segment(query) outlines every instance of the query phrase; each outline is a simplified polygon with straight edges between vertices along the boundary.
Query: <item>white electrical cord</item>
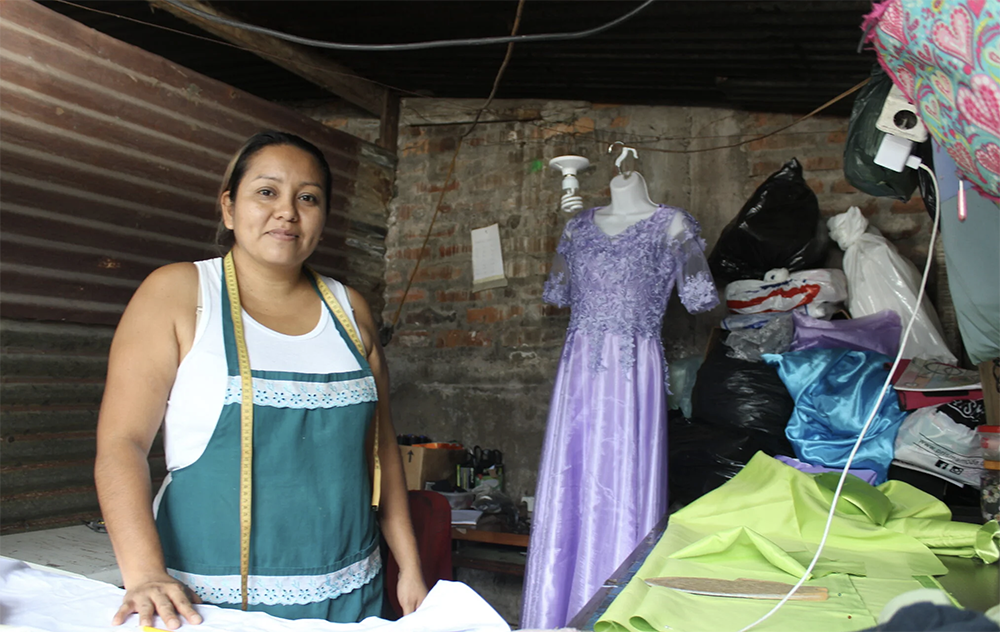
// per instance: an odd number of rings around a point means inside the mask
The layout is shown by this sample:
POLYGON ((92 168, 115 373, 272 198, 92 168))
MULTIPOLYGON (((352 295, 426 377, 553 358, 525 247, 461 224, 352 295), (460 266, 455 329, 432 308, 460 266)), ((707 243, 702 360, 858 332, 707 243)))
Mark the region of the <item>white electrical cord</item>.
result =
POLYGON ((799 580, 784 597, 769 612, 753 623, 743 628, 738 632, 747 632, 769 618, 782 607, 809 578, 820 557, 828 537, 841 491, 856 454, 869 428, 880 408, 892 378, 899 364, 912 328, 918 315, 923 298, 930 267, 934 256, 934 248, 940 216, 940 192, 936 178, 932 170, 911 156, 908 166, 918 167, 927 171, 934 183, 935 195, 935 210, 926 262, 914 309, 903 335, 899 350, 870 415, 862 428, 844 467, 834 494, 823 534, 814 557, 799 580))

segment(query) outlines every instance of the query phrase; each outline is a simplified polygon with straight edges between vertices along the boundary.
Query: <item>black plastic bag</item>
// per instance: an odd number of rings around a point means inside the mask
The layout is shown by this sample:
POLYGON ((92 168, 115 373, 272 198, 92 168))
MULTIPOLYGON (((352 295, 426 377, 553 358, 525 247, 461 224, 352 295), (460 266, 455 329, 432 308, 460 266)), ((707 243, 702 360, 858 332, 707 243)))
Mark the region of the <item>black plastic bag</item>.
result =
POLYGON ((722 424, 736 428, 751 429, 780 437, 790 449, 784 434, 786 425, 794 409, 794 402, 775 368, 762 362, 752 362, 727 356, 728 347, 722 343, 714 345, 698 372, 692 395, 692 412, 694 417, 716 424, 722 424))
POLYGON ((777 268, 786 268, 791 271, 819 267, 824 261, 829 240, 825 222, 821 222, 818 200, 803 178, 801 164, 793 158, 761 184, 736 216, 724 229, 709 258, 711 270, 716 280, 762 279, 768 271, 777 268))
POLYGON ((737 474, 759 450, 771 455, 794 455, 783 433, 777 435, 770 433, 697 419, 671 418, 668 428, 668 464, 669 498, 671 503, 676 502, 687 504, 720 486, 737 474))
POLYGON ((886 133, 877 129, 876 124, 885 101, 892 87, 892 80, 879 66, 875 64, 868 83, 859 91, 852 108, 844 154, 844 172, 846 180, 857 189, 873 196, 888 197, 908 201, 918 184, 919 178, 917 171, 907 168, 900 173, 874 163, 874 159, 886 133))
POLYGON ((720 486, 738 473, 759 450, 773 456, 784 455, 794 456, 794 451, 784 432, 794 408, 794 403, 775 368, 761 362, 754 362, 728 357, 728 348, 721 340, 711 350, 699 369, 692 396, 693 418, 672 417, 668 424, 668 446, 669 492, 671 502, 688 503, 720 486))

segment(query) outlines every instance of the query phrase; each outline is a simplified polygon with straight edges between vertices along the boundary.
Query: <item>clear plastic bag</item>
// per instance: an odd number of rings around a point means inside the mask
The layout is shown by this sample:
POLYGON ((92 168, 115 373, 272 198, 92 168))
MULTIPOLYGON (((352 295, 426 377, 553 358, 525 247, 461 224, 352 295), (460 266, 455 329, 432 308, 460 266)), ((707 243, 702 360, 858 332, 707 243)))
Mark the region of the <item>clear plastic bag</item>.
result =
POLYGON ((670 362, 670 393, 668 397, 668 409, 679 409, 686 418, 690 418, 692 414, 691 394, 693 390, 698 370, 703 361, 703 357, 699 355, 684 358, 670 362))
POLYGON ((937 360, 949 364, 956 364, 957 360, 945 344, 936 312, 925 295, 920 306, 916 303, 921 277, 915 265, 899 254, 895 247, 870 225, 855 205, 847 211, 828 220, 830 235, 845 252, 843 265, 848 280, 849 296, 848 307, 853 317, 866 316, 888 309, 895 311, 905 325, 916 309, 917 316, 903 352, 903 358, 919 357, 937 360))
POLYGON ((782 314, 756 329, 744 329, 731 332, 724 342, 731 350, 726 354, 730 357, 755 362, 760 361, 763 353, 783 353, 788 350, 793 339, 794 331, 791 314, 782 314))

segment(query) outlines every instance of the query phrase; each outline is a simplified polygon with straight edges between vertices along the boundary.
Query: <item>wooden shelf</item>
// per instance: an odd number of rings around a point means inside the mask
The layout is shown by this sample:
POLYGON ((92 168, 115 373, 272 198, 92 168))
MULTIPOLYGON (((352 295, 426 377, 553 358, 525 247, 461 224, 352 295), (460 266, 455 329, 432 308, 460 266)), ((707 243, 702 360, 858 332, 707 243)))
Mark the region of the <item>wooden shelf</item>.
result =
POLYGON ((455 540, 512 546, 524 548, 528 548, 529 542, 529 536, 525 534, 517 534, 501 532, 487 531, 482 531, 472 528, 452 527, 452 539, 455 540))
POLYGON ((523 576, 526 562, 526 557, 524 552, 508 548, 499 548, 493 545, 478 543, 470 543, 462 546, 459 551, 452 553, 452 565, 458 568, 467 568, 519 576, 523 576))

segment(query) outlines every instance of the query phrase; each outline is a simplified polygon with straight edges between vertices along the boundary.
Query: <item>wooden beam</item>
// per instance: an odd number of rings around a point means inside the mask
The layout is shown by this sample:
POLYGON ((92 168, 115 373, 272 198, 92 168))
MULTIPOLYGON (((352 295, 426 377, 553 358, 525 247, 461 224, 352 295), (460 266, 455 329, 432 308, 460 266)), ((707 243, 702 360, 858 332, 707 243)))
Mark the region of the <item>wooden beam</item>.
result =
MULTIPOLYGON (((152 7, 164 10, 198 27, 231 43, 251 49, 261 57, 315 84, 377 116, 382 116, 388 90, 361 77, 349 69, 306 47, 288 42, 269 36, 222 24, 194 15, 160 0, 148 0, 152 7)), ((231 17, 215 9, 202 0, 181 0, 188 6, 219 17, 231 17)))
POLYGON ((379 146, 395 155, 397 151, 398 135, 400 119, 400 97, 395 91, 387 90, 383 108, 380 118, 380 135, 377 143, 379 146))

